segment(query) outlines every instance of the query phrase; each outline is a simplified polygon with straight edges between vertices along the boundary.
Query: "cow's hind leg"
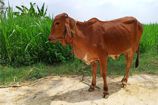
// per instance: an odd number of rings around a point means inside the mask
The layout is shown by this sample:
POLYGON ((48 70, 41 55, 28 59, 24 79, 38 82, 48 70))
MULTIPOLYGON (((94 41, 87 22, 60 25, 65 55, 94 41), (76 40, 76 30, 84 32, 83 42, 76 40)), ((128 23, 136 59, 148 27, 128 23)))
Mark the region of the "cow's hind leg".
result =
POLYGON ((122 82, 122 85, 123 87, 126 86, 128 80, 130 68, 132 63, 133 57, 134 54, 132 50, 129 50, 129 51, 125 53, 126 64, 125 73, 125 74, 121 82, 122 82))
POLYGON ((96 76, 97 68, 97 64, 98 63, 94 62, 91 64, 92 70, 92 82, 89 89, 87 90, 90 92, 94 91, 94 90, 96 86, 96 76))
POLYGON ((107 78, 106 79, 107 71, 107 57, 104 57, 100 58, 100 68, 102 71, 103 83, 104 81, 103 90, 104 90, 103 92, 103 96, 105 99, 105 96, 109 95, 108 91, 107 78), (104 58, 105 58, 105 59, 104 60, 104 58))

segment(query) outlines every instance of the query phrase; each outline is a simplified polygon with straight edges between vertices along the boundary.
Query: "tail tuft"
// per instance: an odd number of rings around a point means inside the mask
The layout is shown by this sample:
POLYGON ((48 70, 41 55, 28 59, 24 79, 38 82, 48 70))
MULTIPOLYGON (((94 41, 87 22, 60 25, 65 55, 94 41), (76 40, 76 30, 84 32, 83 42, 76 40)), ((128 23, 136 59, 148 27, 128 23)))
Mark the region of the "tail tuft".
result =
POLYGON ((137 54, 137 56, 135 64, 135 68, 137 68, 139 66, 139 62, 140 52, 139 46, 136 52, 137 54))

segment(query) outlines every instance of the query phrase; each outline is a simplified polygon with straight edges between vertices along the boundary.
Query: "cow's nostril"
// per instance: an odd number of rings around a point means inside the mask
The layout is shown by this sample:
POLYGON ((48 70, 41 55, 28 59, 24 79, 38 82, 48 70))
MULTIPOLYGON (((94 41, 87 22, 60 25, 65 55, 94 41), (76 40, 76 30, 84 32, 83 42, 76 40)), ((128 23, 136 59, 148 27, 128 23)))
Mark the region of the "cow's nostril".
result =
POLYGON ((49 36, 48 40, 51 41, 51 38, 49 36))

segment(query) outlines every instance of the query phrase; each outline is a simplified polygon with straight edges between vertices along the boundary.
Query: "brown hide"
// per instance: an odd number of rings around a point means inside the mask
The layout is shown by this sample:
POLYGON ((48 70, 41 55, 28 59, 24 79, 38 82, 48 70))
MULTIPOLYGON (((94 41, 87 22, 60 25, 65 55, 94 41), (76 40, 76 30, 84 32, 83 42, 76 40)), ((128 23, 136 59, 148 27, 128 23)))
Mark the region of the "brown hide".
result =
MULTIPOLYGON (((96 61, 99 61, 101 70, 101 75, 103 76, 104 86, 103 85, 104 91, 104 96, 108 94, 108 90, 106 78, 107 70, 107 59, 110 55, 113 59, 118 58, 120 54, 124 54, 126 59, 126 72, 124 77, 122 80, 122 84, 124 85, 127 83, 129 71, 131 64, 132 64, 133 56, 136 51, 139 52, 139 44, 140 40, 143 30, 141 23, 135 18, 133 17, 125 17, 109 21, 101 21, 96 18, 93 18, 87 21, 83 22, 76 21, 65 13, 56 16, 52 25, 51 32, 50 37, 49 35, 49 40, 53 42, 58 40, 59 41, 64 45, 65 44, 70 44, 72 47, 74 53, 78 58, 82 60, 87 64, 91 64, 92 66, 92 76, 93 74, 92 82, 91 86, 89 90, 90 91, 94 90, 94 89, 96 85, 96 61)), ((139 59, 139 55, 137 55, 137 60, 139 59)))

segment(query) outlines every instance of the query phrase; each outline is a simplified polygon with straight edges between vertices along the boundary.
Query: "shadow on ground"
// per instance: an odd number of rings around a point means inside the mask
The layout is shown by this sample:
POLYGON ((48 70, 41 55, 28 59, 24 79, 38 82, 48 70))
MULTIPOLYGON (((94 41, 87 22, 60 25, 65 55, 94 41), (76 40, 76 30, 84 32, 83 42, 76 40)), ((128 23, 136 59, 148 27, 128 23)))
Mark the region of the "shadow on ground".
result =
MULTIPOLYGON (((76 90, 69 91, 65 93, 58 95, 51 96, 51 100, 54 101, 64 101, 72 103, 87 101, 93 100, 97 100, 102 98, 103 92, 102 87, 101 89, 97 89, 96 87, 95 91, 91 92, 88 92, 88 87, 89 89, 88 85, 87 87, 76 90)), ((113 82, 109 84, 108 83, 109 91, 109 96, 113 94, 114 93, 118 92, 121 88, 120 82, 113 82)), ((103 85, 101 84, 100 84, 99 87, 103 85)), ((106 98, 108 98, 107 96, 106 98)))
MULTIPOLYGON (((25 101, 26 103, 26 105, 37 105, 35 104, 42 105, 51 105, 51 103, 60 102, 62 101, 70 103, 82 102, 86 101, 90 101, 102 99, 103 91, 101 87, 103 86, 103 84, 99 84, 97 85, 101 88, 100 89, 96 88, 95 91, 91 92, 88 92, 89 85, 85 85, 90 83, 89 82, 87 83, 88 82, 85 83, 87 84, 82 83, 82 85, 84 84, 85 86, 81 88, 74 90, 76 89, 65 91, 67 92, 61 93, 63 92, 53 95, 48 95, 46 92, 47 90, 43 90, 36 93, 35 93, 25 101)), ((109 90, 109 96, 113 94, 114 93, 118 92, 121 88, 120 81, 116 82, 112 82, 108 84, 109 90)), ((49 90, 51 88, 46 88, 49 90)), ((51 87, 52 89, 54 88, 52 87, 51 87)), ((108 98, 107 96, 106 98, 108 98)))

